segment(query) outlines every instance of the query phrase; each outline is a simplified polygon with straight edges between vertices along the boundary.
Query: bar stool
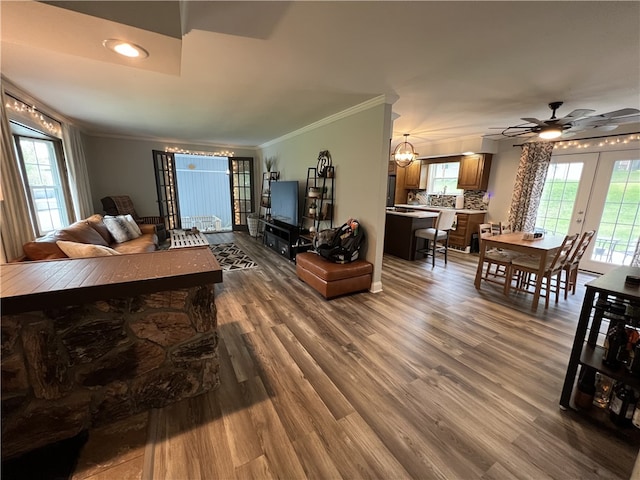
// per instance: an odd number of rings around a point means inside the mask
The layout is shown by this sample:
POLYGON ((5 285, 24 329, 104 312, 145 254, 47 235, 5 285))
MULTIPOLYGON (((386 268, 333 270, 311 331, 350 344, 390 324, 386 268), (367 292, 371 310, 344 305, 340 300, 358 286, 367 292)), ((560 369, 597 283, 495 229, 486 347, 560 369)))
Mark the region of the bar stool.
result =
POLYGON ((425 254, 425 258, 431 255, 432 259, 432 267, 435 267, 435 259, 438 242, 443 242, 445 266, 447 263, 447 254, 449 239, 449 233, 453 225, 456 213, 455 210, 443 210, 439 212, 434 228, 419 229, 415 231, 415 236, 426 240, 425 248, 416 250, 425 254))

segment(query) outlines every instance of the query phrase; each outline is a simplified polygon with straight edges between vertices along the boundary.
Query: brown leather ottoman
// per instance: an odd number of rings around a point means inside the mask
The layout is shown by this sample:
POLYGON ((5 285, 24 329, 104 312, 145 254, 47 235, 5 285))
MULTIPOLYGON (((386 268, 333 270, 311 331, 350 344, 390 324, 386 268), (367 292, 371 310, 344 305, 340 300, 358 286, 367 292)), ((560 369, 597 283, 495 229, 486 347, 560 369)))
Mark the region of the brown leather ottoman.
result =
POLYGON ((365 260, 358 260, 345 264, 338 264, 330 262, 314 253, 307 252, 296 255, 296 272, 298 277, 328 299, 341 295, 366 290, 371 287, 373 265, 365 260))

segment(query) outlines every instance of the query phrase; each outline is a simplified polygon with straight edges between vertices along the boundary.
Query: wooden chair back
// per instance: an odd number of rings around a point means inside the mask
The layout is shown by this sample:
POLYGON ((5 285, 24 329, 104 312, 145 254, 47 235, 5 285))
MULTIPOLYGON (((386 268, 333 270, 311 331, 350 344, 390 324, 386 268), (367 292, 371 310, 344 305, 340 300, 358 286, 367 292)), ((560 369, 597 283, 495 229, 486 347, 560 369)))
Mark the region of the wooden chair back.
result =
POLYGON ((556 253, 551 264, 550 265, 549 270, 553 272, 559 268, 562 268, 566 263, 569 257, 569 255, 575 244, 580 234, 577 233, 573 235, 566 235, 561 246, 556 253))
POLYGON ((437 218, 436 225, 436 230, 442 231, 446 231, 451 230, 456 214, 455 210, 441 210, 437 218))
POLYGON ((570 255, 569 259, 567 260, 567 264, 572 265, 577 265, 580 261, 591 241, 595 235, 596 231, 592 230, 584 233, 580 239, 580 241, 576 244, 575 248, 570 255))
POLYGON ((507 222, 501 222, 501 228, 500 230, 502 234, 512 233, 512 231, 511 224, 507 222))
POLYGON ((483 224, 479 224, 479 237, 480 239, 487 238, 493 235, 492 231, 492 227, 490 223, 481 223, 483 224))

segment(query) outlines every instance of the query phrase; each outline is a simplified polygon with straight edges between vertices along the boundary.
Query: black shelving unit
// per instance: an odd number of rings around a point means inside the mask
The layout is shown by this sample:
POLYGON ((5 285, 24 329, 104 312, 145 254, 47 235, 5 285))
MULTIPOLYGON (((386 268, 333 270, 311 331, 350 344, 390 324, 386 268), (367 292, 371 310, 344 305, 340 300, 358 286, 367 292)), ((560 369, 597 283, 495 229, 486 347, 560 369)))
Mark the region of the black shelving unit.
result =
POLYGON ((303 227, 307 232, 312 225, 316 231, 333 227, 334 208, 335 166, 329 166, 324 169, 324 174, 320 176, 316 167, 309 167, 306 181, 304 202, 302 215, 303 227), (315 204, 316 208, 313 214, 310 209, 315 204))
POLYGON ((271 202, 271 183, 279 179, 279 172, 263 172, 263 176, 261 189, 260 204, 260 211, 259 213, 260 217, 268 221, 270 220, 271 202))
MULTIPOLYGON (((586 291, 578 323, 561 395, 560 406, 565 409, 575 409, 572 403, 572 397, 579 366, 583 365, 594 369, 615 380, 631 386, 640 392, 640 376, 629 373, 626 367, 611 368, 603 364, 602 360, 604 353, 604 339, 609 326, 609 321, 606 315, 606 306, 612 301, 624 304, 626 308, 625 322, 627 327, 640 329, 640 288, 624 282, 628 275, 640 275, 640 267, 630 267, 622 266, 586 284, 586 291)), ((636 437, 640 436, 636 429, 627 429, 628 433, 636 437)), ((602 412, 596 412, 591 417, 603 417, 602 412)))

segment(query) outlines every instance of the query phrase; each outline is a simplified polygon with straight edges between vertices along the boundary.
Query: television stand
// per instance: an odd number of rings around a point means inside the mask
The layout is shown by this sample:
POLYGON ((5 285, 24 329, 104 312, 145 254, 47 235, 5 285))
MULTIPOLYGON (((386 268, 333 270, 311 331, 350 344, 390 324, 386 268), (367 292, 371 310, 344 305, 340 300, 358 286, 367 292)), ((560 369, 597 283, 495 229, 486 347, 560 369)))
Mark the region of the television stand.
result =
POLYGON ((267 221, 265 225, 263 244, 267 247, 293 261, 297 253, 304 252, 312 248, 312 243, 300 236, 298 227, 281 224, 272 223, 267 221))

